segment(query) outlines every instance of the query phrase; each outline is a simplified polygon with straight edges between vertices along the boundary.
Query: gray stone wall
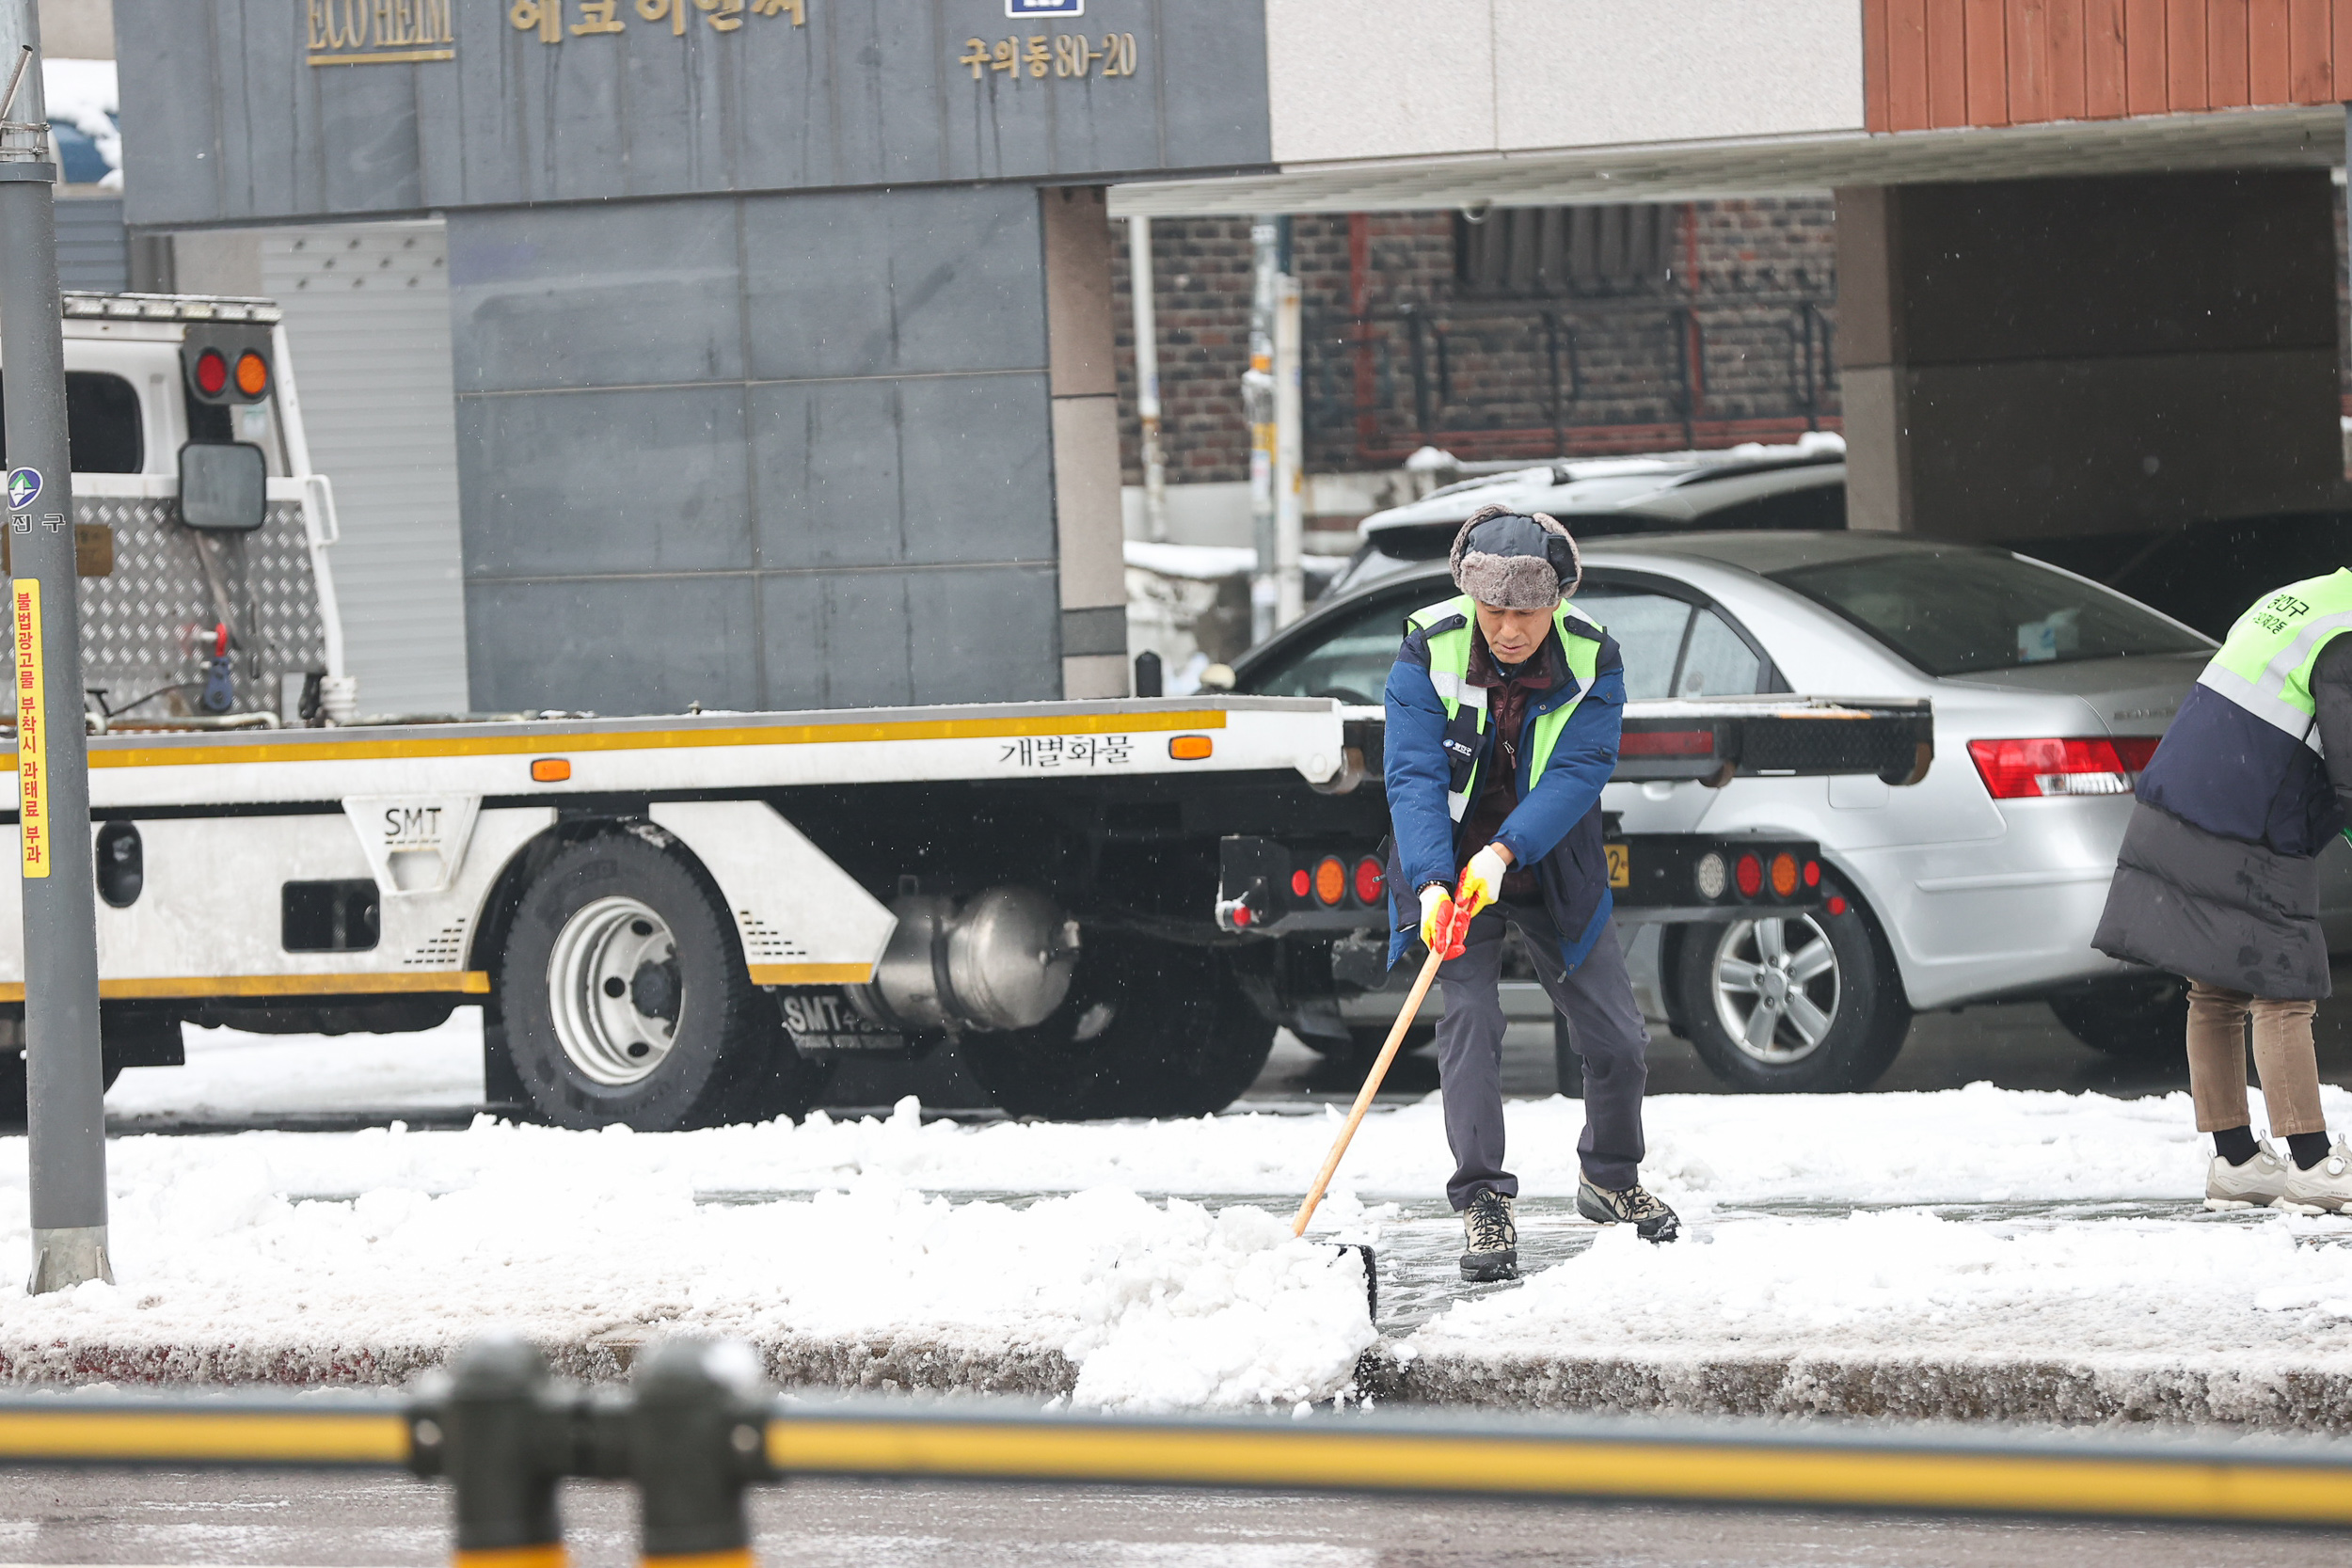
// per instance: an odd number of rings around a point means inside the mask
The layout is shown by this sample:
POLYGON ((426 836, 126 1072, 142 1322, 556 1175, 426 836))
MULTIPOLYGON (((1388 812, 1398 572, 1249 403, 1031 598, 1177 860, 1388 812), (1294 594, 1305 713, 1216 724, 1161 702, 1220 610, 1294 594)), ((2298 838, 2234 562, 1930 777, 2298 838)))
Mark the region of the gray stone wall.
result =
POLYGON ((1030 187, 1005 186, 736 198, 451 214, 450 256, 473 701, 483 708, 551 705, 629 711, 1005 700, 1059 695, 1056 539, 1038 198, 1030 187))

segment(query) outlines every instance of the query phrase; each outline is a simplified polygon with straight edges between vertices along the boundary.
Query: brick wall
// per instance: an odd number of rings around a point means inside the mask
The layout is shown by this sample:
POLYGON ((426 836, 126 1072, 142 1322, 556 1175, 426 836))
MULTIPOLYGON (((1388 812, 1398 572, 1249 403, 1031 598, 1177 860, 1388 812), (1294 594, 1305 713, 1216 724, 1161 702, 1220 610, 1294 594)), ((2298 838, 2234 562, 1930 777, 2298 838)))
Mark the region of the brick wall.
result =
MULTIPOLYGON (((1460 456, 1550 456, 1560 450, 1636 451, 1786 435, 1836 418, 1835 381, 1826 357, 1834 314, 1834 228, 1827 199, 1704 202, 1674 209, 1669 274, 1647 288, 1540 301, 1470 300, 1455 286, 1455 214, 1449 212, 1302 216, 1294 221, 1293 250, 1308 332, 1309 467, 1316 472, 1392 467, 1426 436, 1460 456), (1816 362, 1809 384, 1802 372, 1808 335, 1816 362), (1699 350, 1692 354, 1688 319, 1695 316, 1699 350)), ((1244 480, 1249 443, 1238 388, 1247 362, 1251 272, 1247 219, 1159 220, 1153 228, 1165 451, 1171 483, 1244 480)), ((1115 260, 1124 460, 1129 483, 1140 483, 1125 245, 1115 260)))

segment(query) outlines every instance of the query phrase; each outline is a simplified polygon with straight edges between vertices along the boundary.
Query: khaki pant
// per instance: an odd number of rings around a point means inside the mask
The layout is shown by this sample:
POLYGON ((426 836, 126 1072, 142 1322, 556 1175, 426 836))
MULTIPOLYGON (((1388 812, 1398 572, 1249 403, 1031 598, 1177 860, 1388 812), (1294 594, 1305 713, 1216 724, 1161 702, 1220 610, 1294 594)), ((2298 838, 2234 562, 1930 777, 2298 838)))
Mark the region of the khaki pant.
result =
POLYGON ((2245 1052, 2249 1017, 2252 1025, 2252 1048, 2273 1137, 2324 1131, 2312 1028, 2315 1005, 2312 1000, 2271 1000, 2192 980, 2189 994, 2186 1049, 2198 1130, 2202 1132, 2249 1125, 2245 1052))

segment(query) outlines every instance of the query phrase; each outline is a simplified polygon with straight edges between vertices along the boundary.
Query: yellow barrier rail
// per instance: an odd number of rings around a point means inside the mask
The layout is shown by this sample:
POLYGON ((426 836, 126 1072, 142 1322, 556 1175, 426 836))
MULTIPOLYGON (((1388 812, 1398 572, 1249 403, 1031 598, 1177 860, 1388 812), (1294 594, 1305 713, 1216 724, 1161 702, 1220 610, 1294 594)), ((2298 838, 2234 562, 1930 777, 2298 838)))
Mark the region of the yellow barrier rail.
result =
MULTIPOLYGON (((735 1404, 731 1442, 744 1481, 808 1476, 1540 1497, 1730 1506, 1827 1507, 1904 1512, 1959 1512, 2333 1527, 2352 1526, 2352 1443, 2319 1438, 2247 1445, 1962 1433, 1915 1428, 1805 1430, 1741 1422, 1601 1419, 1423 1418, 1399 1413, 1293 1419, 1082 1417, 1005 1408, 951 1415, 849 1400, 837 1405, 735 1404)), ((458 1470, 439 1449, 453 1417, 445 1390, 416 1402, 72 1396, 0 1401, 0 1467, 42 1465, 458 1470)), ((579 1433, 553 1474, 630 1474, 616 1439, 598 1447, 596 1421, 624 1419, 628 1402, 609 1400, 546 1406, 579 1433)))

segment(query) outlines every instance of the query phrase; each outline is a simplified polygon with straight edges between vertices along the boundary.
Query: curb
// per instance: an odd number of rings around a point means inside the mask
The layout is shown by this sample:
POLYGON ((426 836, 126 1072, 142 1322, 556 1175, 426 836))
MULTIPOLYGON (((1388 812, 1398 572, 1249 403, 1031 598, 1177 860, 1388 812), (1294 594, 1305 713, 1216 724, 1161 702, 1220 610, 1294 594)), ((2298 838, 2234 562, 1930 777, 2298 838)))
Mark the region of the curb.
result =
MULTIPOLYGON (((0 1386, 76 1386, 101 1382, 126 1386, 193 1385, 294 1387, 381 1387, 400 1386, 444 1364, 458 1349, 455 1343, 377 1345, 126 1344, 99 1341, 54 1341, 48 1344, 0 1346, 0 1386)), ((1057 1350, 1043 1346, 962 1341, 934 1337, 791 1337, 755 1342, 769 1379, 779 1386, 884 1392, 963 1393, 1046 1397, 1070 1393, 1080 1370, 1057 1350)), ((639 1350, 667 1332, 632 1326, 580 1340, 541 1343, 554 1375, 593 1384, 625 1380, 639 1350)))
POLYGON ((2210 1368, 2152 1358, 2005 1361, 1989 1358, 1851 1358, 1804 1354, 1731 1358, 1415 1355, 1398 1341, 1385 1339, 1365 1353, 1356 1371, 1360 1391, 1376 1399, 1419 1405, 1590 1413, 1867 1418, 2075 1425, 2152 1422, 2335 1433, 2352 1433, 2352 1371, 2252 1365, 2210 1368))
MULTIPOLYGON (((1661 1358, 1418 1354, 1406 1342, 1384 1338, 1363 1353, 1355 1370, 1355 1391, 1382 1402, 1418 1406, 1613 1414, 1865 1418, 2073 1425, 2153 1423, 2352 1434, 2352 1370, 2255 1365, 2209 1368, 2147 1358, 2003 1361, 1987 1358, 1844 1358, 1823 1355, 1661 1358)), ((339 1387, 396 1386, 443 1364, 455 1345, 152 1345, 63 1341, 0 1348, 0 1385, 70 1386, 93 1383, 339 1387)), ((789 1336, 755 1343, 768 1378, 782 1388, 1052 1398, 1073 1391, 1080 1367, 1054 1347, 917 1336, 789 1336)), ((632 1326, 544 1347, 556 1375, 594 1383, 618 1382, 659 1331, 632 1326)))

